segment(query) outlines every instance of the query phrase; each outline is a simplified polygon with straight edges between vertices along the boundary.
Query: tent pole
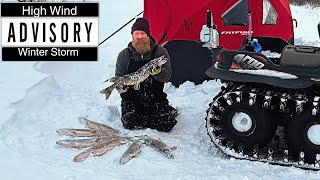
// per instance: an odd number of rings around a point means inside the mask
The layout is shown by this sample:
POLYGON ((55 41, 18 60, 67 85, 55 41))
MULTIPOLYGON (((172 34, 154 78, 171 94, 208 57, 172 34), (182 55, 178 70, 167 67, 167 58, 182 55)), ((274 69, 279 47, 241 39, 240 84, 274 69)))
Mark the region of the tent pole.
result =
POLYGON ((318 29, 319 39, 320 37, 320 22, 318 25, 318 29))
POLYGON ((101 42, 100 42, 98 46, 100 46, 102 44, 114 35, 126 26, 135 19, 141 14, 145 11, 143 11, 141 12, 130 20, 125 24, 113 33, 101 42))

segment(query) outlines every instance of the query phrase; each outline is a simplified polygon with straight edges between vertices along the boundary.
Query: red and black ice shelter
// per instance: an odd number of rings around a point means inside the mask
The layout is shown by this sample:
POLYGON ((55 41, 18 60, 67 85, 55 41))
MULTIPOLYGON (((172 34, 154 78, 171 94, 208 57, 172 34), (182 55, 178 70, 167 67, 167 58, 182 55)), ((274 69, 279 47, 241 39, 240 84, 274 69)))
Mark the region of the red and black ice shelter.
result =
POLYGON ((249 32, 248 13, 251 10, 252 18, 252 34, 253 38, 257 38, 263 49, 277 52, 281 52, 282 48, 288 43, 293 44, 294 36, 292 16, 289 5, 288 0, 144 0, 144 15, 150 22, 151 35, 155 37, 158 42, 166 47, 170 55, 173 72, 171 82, 177 86, 188 80, 198 84, 209 78, 204 74, 205 70, 212 65, 213 54, 209 49, 201 47, 201 43, 199 42, 202 26, 206 24, 206 13, 209 9, 213 14, 213 20, 220 34, 220 46, 227 49, 233 50, 240 49, 246 40, 249 32))

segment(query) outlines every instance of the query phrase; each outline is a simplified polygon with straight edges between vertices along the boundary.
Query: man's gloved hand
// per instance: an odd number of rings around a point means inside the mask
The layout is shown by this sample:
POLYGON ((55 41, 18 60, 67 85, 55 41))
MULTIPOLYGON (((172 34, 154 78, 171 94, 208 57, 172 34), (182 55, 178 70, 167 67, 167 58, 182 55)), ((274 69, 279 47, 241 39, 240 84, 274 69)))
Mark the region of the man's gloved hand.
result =
POLYGON ((150 70, 150 74, 154 76, 155 75, 159 74, 161 71, 161 67, 155 67, 157 68, 153 68, 150 70))
POLYGON ((126 93, 129 89, 129 87, 128 86, 124 86, 122 87, 116 88, 119 94, 126 93))

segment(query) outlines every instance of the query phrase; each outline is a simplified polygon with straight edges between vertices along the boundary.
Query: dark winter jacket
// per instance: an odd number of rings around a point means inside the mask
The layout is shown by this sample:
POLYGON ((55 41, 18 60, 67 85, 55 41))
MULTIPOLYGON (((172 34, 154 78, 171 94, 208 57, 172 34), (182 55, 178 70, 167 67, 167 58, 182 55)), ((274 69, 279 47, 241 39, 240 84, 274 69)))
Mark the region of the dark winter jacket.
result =
POLYGON ((158 81, 163 82, 167 82, 171 77, 172 72, 171 68, 171 64, 169 55, 166 49, 158 44, 152 36, 150 36, 151 45, 151 49, 150 52, 143 54, 139 54, 132 45, 132 42, 129 43, 127 48, 126 48, 120 52, 118 56, 116 65, 115 76, 123 76, 127 74, 128 74, 129 61, 130 61, 129 55, 129 51, 131 51, 135 60, 138 61, 142 61, 146 60, 147 62, 150 61, 150 57, 152 51, 156 46, 157 48, 155 52, 155 57, 159 57, 163 55, 168 59, 167 63, 166 63, 161 67, 161 71, 158 75, 152 76, 158 81))
POLYGON ((168 100, 166 99, 167 95, 163 91, 164 83, 168 81, 171 77, 172 72, 171 69, 171 65, 169 55, 166 49, 161 46, 159 46, 152 36, 150 37, 151 43, 151 49, 148 53, 142 54, 138 53, 132 45, 132 42, 127 45, 129 46, 119 53, 116 65, 116 69, 115 74, 117 76, 122 76, 136 71, 149 61, 155 58, 159 57, 163 55, 169 59, 161 68, 161 72, 154 76, 150 75, 145 81, 140 83, 140 90, 134 90, 133 86, 129 86, 128 92, 121 94, 122 100, 128 101, 132 101, 139 104, 143 103, 144 104, 150 104, 162 102, 168 100))

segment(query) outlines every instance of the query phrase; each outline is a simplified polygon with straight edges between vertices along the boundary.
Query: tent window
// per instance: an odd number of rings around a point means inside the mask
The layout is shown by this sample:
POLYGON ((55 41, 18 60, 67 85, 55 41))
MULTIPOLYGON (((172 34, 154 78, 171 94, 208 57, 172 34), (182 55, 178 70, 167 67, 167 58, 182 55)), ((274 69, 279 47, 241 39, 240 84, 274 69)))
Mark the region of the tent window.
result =
POLYGON ((277 24, 278 16, 278 15, 274 8, 270 2, 269 0, 263 0, 263 22, 261 23, 269 25, 273 25, 277 24))
POLYGON ((248 0, 240 0, 236 3, 225 12, 222 15, 222 17, 224 21, 225 26, 247 26, 248 24, 248 0))

